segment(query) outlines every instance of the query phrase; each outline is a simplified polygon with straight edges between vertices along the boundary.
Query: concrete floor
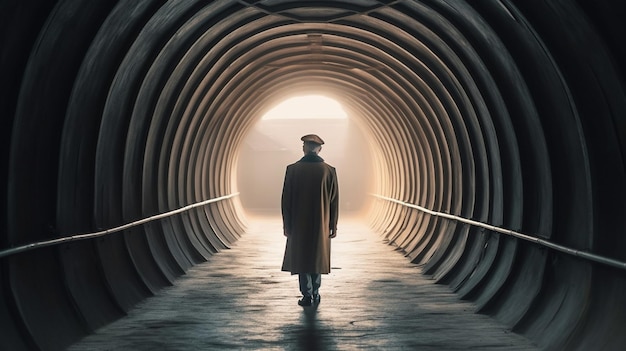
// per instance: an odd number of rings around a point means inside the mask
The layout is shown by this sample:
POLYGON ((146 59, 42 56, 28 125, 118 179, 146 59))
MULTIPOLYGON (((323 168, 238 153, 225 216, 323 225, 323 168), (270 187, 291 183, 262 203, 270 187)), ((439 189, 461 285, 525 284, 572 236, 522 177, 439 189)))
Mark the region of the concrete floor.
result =
POLYGON ((341 219, 337 237, 332 243, 332 274, 323 276, 321 289, 322 303, 317 307, 302 308, 296 304, 299 297, 297 277, 280 271, 285 240, 282 234, 282 225, 279 218, 250 218, 250 229, 235 246, 212 257, 209 262, 195 267, 177 281, 175 286, 167 288, 140 304, 124 318, 107 326, 73 346, 69 350, 239 350, 243 349, 286 350, 537 350, 529 340, 507 330, 490 317, 473 313, 474 305, 458 299, 446 286, 437 285, 420 274, 420 268, 412 264, 359 221, 341 219))

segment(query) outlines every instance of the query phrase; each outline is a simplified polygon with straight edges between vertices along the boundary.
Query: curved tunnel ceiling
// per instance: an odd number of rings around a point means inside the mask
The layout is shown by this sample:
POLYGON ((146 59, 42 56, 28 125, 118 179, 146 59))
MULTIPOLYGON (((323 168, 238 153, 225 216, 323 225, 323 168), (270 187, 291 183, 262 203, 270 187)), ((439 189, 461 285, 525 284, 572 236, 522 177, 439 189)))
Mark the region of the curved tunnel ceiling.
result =
MULTIPOLYGON (((194 203, 238 192, 233 174, 243 139, 262 113, 287 96, 321 91, 342 103, 363 129, 372 148, 376 194, 535 236, 564 246, 626 261, 624 156, 626 135, 626 96, 624 88, 623 6, 615 1, 372 1, 118 1, 67 1, 41 3, 9 1, 0 18, 3 25, 3 114, 11 117, 5 123, 6 204, 3 248, 69 235, 101 230, 194 203)), ((424 263, 424 271, 509 327, 548 349, 587 349, 591 345, 611 349, 626 345, 622 329, 626 324, 625 273, 494 233, 432 216, 380 199, 373 204, 371 225, 416 263, 424 263)), ((61 348, 120 316, 140 300, 167 285, 188 268, 235 242, 246 228, 241 206, 236 198, 100 239, 56 246, 2 259, 2 324, 8 326, 3 344, 11 348, 61 348), (38 292, 43 286, 48 292, 44 299, 38 292), (43 313, 51 317, 44 323, 39 320, 43 313)))

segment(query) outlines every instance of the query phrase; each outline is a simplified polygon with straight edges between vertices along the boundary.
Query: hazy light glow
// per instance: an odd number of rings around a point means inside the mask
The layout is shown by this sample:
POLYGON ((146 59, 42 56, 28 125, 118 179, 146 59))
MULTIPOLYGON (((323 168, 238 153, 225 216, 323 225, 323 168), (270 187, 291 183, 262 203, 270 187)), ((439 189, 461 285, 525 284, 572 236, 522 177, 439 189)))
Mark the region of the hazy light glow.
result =
POLYGON ((340 104, 336 100, 320 95, 308 95, 297 97, 289 98, 267 112, 262 118, 262 120, 279 119, 346 119, 347 115, 340 104))

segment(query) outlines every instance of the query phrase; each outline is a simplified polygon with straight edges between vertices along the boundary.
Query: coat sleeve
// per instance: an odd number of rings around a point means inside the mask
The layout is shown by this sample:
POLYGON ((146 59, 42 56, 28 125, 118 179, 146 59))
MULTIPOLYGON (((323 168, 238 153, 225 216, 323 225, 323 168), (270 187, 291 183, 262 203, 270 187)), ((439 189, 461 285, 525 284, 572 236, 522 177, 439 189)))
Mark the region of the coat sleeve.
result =
POLYGON ((339 206, 339 197, 338 180, 335 168, 332 168, 331 184, 332 184, 331 190, 330 203, 330 229, 336 232, 337 228, 339 206))
POLYGON ((281 200, 281 209, 283 220, 283 228, 286 234, 292 234, 291 222, 292 223, 292 194, 292 182, 290 169, 291 168, 287 167, 285 175, 281 200))

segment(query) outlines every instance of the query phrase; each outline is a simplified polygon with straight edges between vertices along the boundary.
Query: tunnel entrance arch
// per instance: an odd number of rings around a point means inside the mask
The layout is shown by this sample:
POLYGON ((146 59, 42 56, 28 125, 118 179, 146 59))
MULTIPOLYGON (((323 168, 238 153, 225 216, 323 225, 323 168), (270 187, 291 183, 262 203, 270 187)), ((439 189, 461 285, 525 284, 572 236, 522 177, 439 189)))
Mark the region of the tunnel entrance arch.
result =
POLYGON ((347 113, 339 102, 322 94, 308 94, 304 92, 286 98, 270 109, 261 108, 267 113, 256 117, 257 121, 242 141, 239 150, 237 166, 237 188, 244 211, 267 214, 280 214, 280 199, 285 169, 288 164, 296 162, 302 155, 300 136, 311 133, 318 134, 326 141, 320 155, 338 170, 340 191, 340 211, 345 215, 359 215, 367 212, 370 204, 374 172, 371 157, 371 149, 374 145, 369 144, 367 137, 354 114, 347 113))

